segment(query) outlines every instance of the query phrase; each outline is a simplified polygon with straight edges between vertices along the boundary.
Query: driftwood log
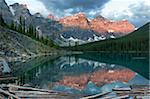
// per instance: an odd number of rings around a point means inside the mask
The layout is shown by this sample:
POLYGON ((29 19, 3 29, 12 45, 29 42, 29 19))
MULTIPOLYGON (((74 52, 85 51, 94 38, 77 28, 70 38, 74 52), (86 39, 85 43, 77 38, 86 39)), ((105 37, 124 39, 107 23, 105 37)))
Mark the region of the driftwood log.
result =
POLYGON ((17 88, 19 91, 19 89, 24 90, 29 90, 36 91, 47 92, 52 93, 56 93, 56 91, 51 90, 41 89, 29 87, 18 86, 16 85, 8 84, 7 87, 17 88))
POLYGON ((83 97, 79 99, 93 99, 101 97, 110 93, 111 92, 104 92, 106 93, 102 93, 94 95, 83 97))

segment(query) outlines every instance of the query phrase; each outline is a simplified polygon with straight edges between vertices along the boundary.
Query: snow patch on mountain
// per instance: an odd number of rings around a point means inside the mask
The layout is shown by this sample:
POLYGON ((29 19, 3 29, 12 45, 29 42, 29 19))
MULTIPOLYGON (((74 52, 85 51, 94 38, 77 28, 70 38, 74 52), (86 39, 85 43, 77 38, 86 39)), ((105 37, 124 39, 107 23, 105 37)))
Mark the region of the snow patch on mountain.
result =
MULTIPOLYGON (((104 40, 107 38, 105 36, 101 35, 102 36, 98 36, 94 34, 93 33, 93 37, 89 37, 87 40, 83 40, 76 38, 72 37, 66 38, 62 35, 60 35, 61 39, 65 41, 66 43, 70 43, 71 44, 66 44, 66 46, 75 46, 75 43, 78 43, 78 45, 87 43, 97 41, 104 40)), ((110 38, 115 38, 115 36, 110 36, 110 38)))
POLYGON ((78 44, 78 45, 86 43, 88 41, 86 41, 76 38, 71 37, 67 39, 68 38, 66 38, 62 35, 60 35, 61 39, 65 42, 64 43, 60 45, 63 46, 75 46, 77 42, 78 44))
POLYGON ((42 37, 42 33, 43 34, 41 30, 40 31, 40 26, 38 26, 37 25, 36 30, 38 33, 39 37, 42 37))
POLYGON ((15 11, 12 6, 9 6, 11 12, 14 17, 15 15, 15 11))
POLYGON ((117 38, 113 35, 111 35, 110 38, 117 38))
POLYGON ((94 38, 94 41, 105 40, 107 38, 103 36, 104 35, 100 36, 96 36, 95 34, 93 34, 94 38))
POLYGON ((35 13, 34 16, 38 18, 44 17, 39 13, 35 13))

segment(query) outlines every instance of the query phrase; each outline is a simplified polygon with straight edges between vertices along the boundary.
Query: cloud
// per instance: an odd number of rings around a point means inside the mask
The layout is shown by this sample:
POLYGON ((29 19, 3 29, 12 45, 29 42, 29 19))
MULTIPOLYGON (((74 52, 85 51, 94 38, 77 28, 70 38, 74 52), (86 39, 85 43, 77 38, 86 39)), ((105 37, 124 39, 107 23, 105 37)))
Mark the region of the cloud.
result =
MULTIPOLYGON (((113 20, 122 20, 122 19, 126 19, 129 20, 131 23, 133 23, 136 27, 139 27, 150 21, 150 16, 149 13, 150 13, 150 0, 132 0, 132 1, 131 0, 126 0, 126 1, 122 2, 122 4, 125 4, 125 5, 117 5, 117 3, 114 2, 111 2, 105 6, 105 8, 102 11, 101 13, 104 16, 110 19, 113 19, 113 20), (113 7, 111 5, 115 5, 116 4, 116 6, 114 6, 113 7), (125 2, 128 2, 128 3, 125 3, 125 2), (110 8, 111 10, 109 10, 110 8), (112 3, 115 3, 115 4, 112 3)), ((118 2, 118 4, 121 4, 121 1, 120 2, 118 2)), ((112 1, 115 1, 115 0, 112 0, 112 1)))
POLYGON ((150 2, 142 2, 141 4, 131 5, 129 6, 130 10, 133 15, 132 16, 128 16, 133 23, 134 21, 134 24, 138 26, 138 27, 150 21, 150 4, 149 6, 150 2))
POLYGON ((59 16, 60 17, 68 15, 73 14, 80 12, 84 12, 87 13, 87 16, 91 17, 91 15, 95 15, 100 12, 100 11, 109 0, 38 0, 40 1, 44 4, 46 8, 53 12, 55 14, 59 16), (90 13, 90 14, 88 13, 89 11, 90 13), (93 10, 93 14, 92 12, 93 10), (95 13, 96 12, 98 13, 95 13))

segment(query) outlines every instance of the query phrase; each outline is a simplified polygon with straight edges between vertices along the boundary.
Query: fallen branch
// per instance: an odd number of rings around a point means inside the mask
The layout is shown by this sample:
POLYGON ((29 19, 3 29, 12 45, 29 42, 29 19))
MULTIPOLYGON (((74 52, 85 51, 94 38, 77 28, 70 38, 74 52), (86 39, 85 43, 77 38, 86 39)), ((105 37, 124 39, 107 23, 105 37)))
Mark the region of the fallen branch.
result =
POLYGON ((45 92, 33 91, 14 91, 10 90, 11 93, 18 94, 37 94, 41 95, 39 94, 44 95, 49 95, 51 93, 45 92))
POLYGON ((124 98, 122 99, 127 98, 130 96, 128 95, 123 95, 121 96, 108 96, 100 98, 98 99, 121 99, 124 98))
POLYGON ((123 95, 125 96, 120 96, 112 98, 110 99, 124 99, 129 98, 129 95, 123 95))
POLYGON ((16 77, 2 77, 1 79, 0 77, 0 81, 11 80, 16 80, 18 78, 16 77))
POLYGON ((43 89, 40 89, 29 87, 18 86, 16 85, 8 84, 7 87, 12 87, 24 90, 29 90, 36 91, 47 92, 52 93, 56 93, 56 91, 43 89))
POLYGON ((131 91, 131 88, 129 87, 125 88, 114 88, 111 90, 116 91, 131 91))
POLYGON ((54 94, 50 95, 43 95, 35 94, 37 95, 31 94, 15 94, 21 98, 54 98, 59 96, 57 95, 52 95, 54 94))
POLYGON ((109 94, 111 92, 104 92, 106 93, 102 93, 98 94, 85 97, 79 98, 82 99, 89 99, 98 98, 105 95, 109 94))
POLYGON ((8 92, 9 91, 3 91, 5 90, 0 89, 0 93, 2 93, 8 96, 12 97, 16 99, 21 99, 19 97, 15 95, 8 92))

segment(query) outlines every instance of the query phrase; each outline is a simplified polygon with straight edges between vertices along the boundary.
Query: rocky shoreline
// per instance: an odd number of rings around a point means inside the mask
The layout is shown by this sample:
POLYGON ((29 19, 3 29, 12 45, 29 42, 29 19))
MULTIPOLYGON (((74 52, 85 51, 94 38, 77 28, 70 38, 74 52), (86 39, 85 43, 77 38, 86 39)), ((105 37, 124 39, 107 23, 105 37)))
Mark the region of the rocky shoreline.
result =
POLYGON ((14 68, 14 66, 8 64, 8 63, 19 62, 23 63, 29 60, 31 60, 38 57, 43 57, 52 56, 51 59, 54 59, 64 54, 65 53, 61 53, 62 51, 59 53, 48 53, 36 54, 32 55, 28 56, 30 55, 25 55, 17 57, 5 57, 7 56, 3 57, 5 56, 0 56, 0 76, 1 74, 3 78, 5 78, 5 76, 3 77, 3 72, 4 74, 7 73, 9 74, 11 72, 11 68, 14 68))

